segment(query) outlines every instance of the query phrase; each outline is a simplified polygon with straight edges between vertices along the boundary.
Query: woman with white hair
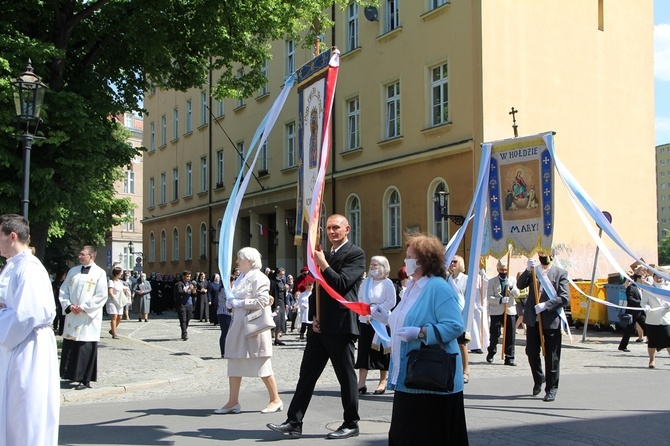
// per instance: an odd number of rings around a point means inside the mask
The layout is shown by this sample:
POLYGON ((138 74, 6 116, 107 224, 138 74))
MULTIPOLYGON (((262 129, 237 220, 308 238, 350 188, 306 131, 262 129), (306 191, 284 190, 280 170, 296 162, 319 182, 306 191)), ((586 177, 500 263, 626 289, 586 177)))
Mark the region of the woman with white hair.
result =
POLYGON ((228 360, 228 372, 230 393, 228 402, 220 409, 214 411, 218 414, 235 414, 240 413, 241 409, 239 398, 242 377, 261 377, 268 391, 270 402, 260 413, 274 413, 282 410, 283 404, 279 396, 271 364, 272 348, 270 329, 253 336, 246 336, 245 331, 246 315, 250 312, 270 306, 269 279, 260 269, 261 265, 261 255, 255 248, 246 247, 237 252, 237 265, 241 273, 233 284, 232 295, 226 302, 227 307, 233 311, 231 324, 225 342, 225 356, 228 360))
MULTIPOLYGON (((384 394, 386 387, 390 356, 390 345, 384 345, 370 323, 372 317, 368 315, 359 317, 359 324, 360 336, 358 342, 358 356, 354 367, 359 370, 359 377, 358 386, 360 394, 367 394, 366 381, 368 370, 380 370, 380 379, 374 394, 384 394)), ((393 283, 388 277, 390 270, 388 259, 382 256, 372 256, 367 277, 362 283, 359 289, 359 301, 369 303, 371 312, 378 307, 388 315, 396 302, 396 292, 393 283)))

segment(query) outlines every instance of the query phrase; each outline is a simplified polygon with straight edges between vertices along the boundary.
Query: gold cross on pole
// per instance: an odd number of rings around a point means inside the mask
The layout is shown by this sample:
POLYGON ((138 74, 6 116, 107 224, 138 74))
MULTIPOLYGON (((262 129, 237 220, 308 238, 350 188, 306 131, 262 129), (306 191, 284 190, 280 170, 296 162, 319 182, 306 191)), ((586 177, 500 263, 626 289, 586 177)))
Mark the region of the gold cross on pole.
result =
POLYGON ((517 131, 518 126, 516 122, 515 116, 518 111, 513 107, 512 107, 510 113, 509 111, 509 115, 512 115, 513 119, 513 126, 514 136, 515 138, 518 137, 518 129, 517 131))

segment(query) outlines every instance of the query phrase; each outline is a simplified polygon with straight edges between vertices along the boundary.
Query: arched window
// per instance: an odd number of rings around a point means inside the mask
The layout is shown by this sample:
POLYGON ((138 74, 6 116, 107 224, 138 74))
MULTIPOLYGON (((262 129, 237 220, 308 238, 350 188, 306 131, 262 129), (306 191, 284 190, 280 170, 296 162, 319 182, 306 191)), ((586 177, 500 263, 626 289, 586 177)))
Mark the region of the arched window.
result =
POLYGON ((361 213, 360 202, 359 198, 355 195, 351 195, 348 200, 346 210, 347 208, 347 218, 349 222, 350 228, 349 238, 355 246, 361 246, 361 213))
POLYGON ((179 237, 177 228, 173 228, 172 253, 172 261, 178 261, 179 259, 179 237))
POLYGON ((160 261, 165 263, 166 259, 166 234, 165 230, 161 230, 160 250, 160 261))
POLYGON ((149 238, 149 250, 148 261, 152 263, 155 262, 155 236, 153 232, 151 232, 149 238))
POLYGON ((207 231, 207 227, 204 222, 202 222, 200 228, 200 254, 201 258, 206 258, 207 254, 207 246, 208 240, 207 231))
POLYGON ((402 234, 401 227, 401 208, 400 195, 397 189, 392 188, 387 191, 386 196, 385 209, 386 207, 386 247, 400 247, 402 234))
POLYGON ((192 258, 192 229, 190 225, 187 225, 185 239, 185 260, 191 260, 192 258))
POLYGON ((430 196, 428 198, 433 203, 431 220, 433 223, 433 234, 445 244, 448 243, 450 237, 448 220, 444 214, 443 216, 443 209, 444 209, 448 215, 449 203, 449 193, 447 187, 447 183, 440 179, 435 183, 433 183, 433 187, 429 189, 430 196), (444 208, 442 208, 440 201, 440 195, 444 195, 444 208))

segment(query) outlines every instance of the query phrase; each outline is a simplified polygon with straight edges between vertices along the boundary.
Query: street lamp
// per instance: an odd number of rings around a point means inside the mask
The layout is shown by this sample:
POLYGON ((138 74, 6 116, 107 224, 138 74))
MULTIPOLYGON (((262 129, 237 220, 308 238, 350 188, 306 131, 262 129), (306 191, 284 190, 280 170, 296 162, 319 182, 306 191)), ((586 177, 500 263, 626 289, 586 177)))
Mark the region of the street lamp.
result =
POLYGON ((454 223, 459 226, 463 225, 465 218, 463 215, 449 214, 448 209, 448 202, 447 198, 450 193, 443 190, 439 190, 434 194, 433 201, 438 204, 440 215, 439 213, 440 218, 444 220, 449 219, 454 223))
POLYGON ((216 228, 212 226, 209 230, 210 236, 211 244, 216 245, 220 242, 218 240, 216 237, 216 232, 217 232, 216 228))
POLYGON ((11 83, 15 87, 14 96, 17 120, 21 124, 25 123, 25 129, 22 130, 22 139, 24 151, 23 156, 24 175, 23 176, 23 190, 21 204, 22 216, 28 221, 29 188, 30 172, 30 156, 33 139, 43 139, 34 136, 37 132, 37 128, 42 121, 39 116, 43 102, 44 96, 47 86, 41 82, 40 78, 33 73, 33 69, 29 60, 24 72, 11 83), (30 127, 34 124, 33 128, 30 127))

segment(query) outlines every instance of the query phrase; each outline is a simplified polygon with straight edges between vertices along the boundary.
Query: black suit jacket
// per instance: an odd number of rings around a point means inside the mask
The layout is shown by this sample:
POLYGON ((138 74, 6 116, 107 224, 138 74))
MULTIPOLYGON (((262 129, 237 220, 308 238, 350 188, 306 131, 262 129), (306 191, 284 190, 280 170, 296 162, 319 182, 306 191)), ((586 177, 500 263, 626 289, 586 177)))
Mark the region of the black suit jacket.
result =
MULTIPOLYGON (((558 310, 563 307, 569 305, 569 285, 567 271, 553 264, 547 272, 547 277, 558 294, 558 299, 550 299, 545 290, 543 289, 540 294, 540 302, 546 302, 546 307, 545 311, 541 312, 543 329, 560 329, 560 319, 558 314, 558 310)), ((517 282, 517 288, 522 289, 529 287, 528 297, 524 309, 523 322, 530 326, 536 326, 536 314, 534 308, 536 304, 534 287, 532 283, 532 273, 526 269, 520 276, 517 282)), ((538 279, 538 289, 541 289, 538 279)))
MULTIPOLYGON (((365 255, 362 249, 348 241, 328 260, 329 266, 322 274, 326 282, 345 299, 351 302, 358 302, 358 291, 366 265, 365 255)), ((318 318, 322 334, 359 334, 357 314, 345 307, 329 296, 324 289, 319 286, 319 291, 311 293, 309 307, 309 318, 314 319, 316 312, 316 294, 319 294, 320 309, 318 318)))
MULTIPOLYGON (((635 283, 631 283, 626 289, 626 293, 627 306, 633 308, 641 308, 641 294, 639 289, 635 283)), ((626 310, 625 313, 630 314, 634 316, 634 320, 643 312, 634 310, 626 310)))

